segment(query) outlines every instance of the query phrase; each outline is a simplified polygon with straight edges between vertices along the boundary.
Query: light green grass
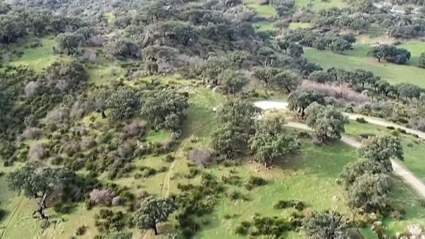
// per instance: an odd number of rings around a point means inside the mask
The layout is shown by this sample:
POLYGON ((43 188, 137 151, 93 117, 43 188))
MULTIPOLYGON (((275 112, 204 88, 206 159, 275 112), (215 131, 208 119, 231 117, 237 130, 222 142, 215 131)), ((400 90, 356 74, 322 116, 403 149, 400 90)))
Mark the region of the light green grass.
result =
POLYGON ((169 140, 170 140, 171 136, 171 132, 169 131, 164 130, 160 130, 156 132, 149 132, 146 138, 147 141, 152 142, 163 142, 169 140))
POLYGON ((20 58, 14 58, 10 64, 17 65, 24 65, 29 66, 36 70, 40 70, 46 67, 59 58, 53 54, 53 47, 58 48, 54 37, 46 37, 41 39, 42 47, 30 48, 29 46, 34 40, 34 38, 29 38, 27 43, 21 46, 19 46, 15 49, 19 52, 20 51, 24 52, 24 55, 20 58))
POLYGON ((408 63, 410 65, 418 66, 418 61, 421 54, 421 53, 425 52, 425 42, 413 41, 411 42, 404 43, 402 44, 397 46, 397 47, 402 48, 404 48, 411 52, 411 58, 408 63))
POLYGON ((311 23, 302 23, 292 22, 291 24, 290 22, 289 29, 293 30, 298 29, 311 29, 313 27, 311 23))
POLYGON ((266 18, 278 16, 277 15, 276 9, 273 6, 269 5, 262 5, 258 4, 256 0, 245 0, 246 7, 247 6, 253 8, 257 14, 258 15, 266 18))
POLYGON ((263 22, 259 22, 254 24, 256 27, 258 31, 275 31, 276 29, 276 27, 275 27, 273 22, 269 22, 265 21, 263 22))
MULTIPOLYGON (((343 68, 349 70, 354 70, 358 68, 370 71, 391 83, 396 84, 394 83, 409 82, 425 88, 425 81, 421 76, 425 74, 425 70, 414 66, 407 65, 400 65, 384 62, 379 63, 376 59, 369 58, 366 56, 369 46, 361 44, 353 44, 353 50, 347 51, 342 54, 336 54, 330 51, 320 51, 310 48, 305 48, 305 56, 308 60, 320 64, 325 70, 332 67, 343 68)), ((414 49, 419 49, 419 47, 414 44, 405 44, 404 47, 414 49)), ((421 53, 415 52, 411 54, 415 56, 421 53)))
MULTIPOLYGON (((266 170, 260 165, 250 164, 239 167, 218 167, 208 170, 220 178, 224 175, 228 175, 231 169, 235 170, 240 177, 247 179, 250 175, 263 177, 270 181, 268 185, 249 191, 241 187, 232 186, 231 188, 248 196, 252 200, 248 201, 231 201, 225 197, 219 199, 219 204, 213 214, 206 217, 212 223, 200 232, 200 238, 246 238, 235 235, 234 230, 243 221, 250 220, 256 212, 263 216, 279 216, 289 218, 289 214, 294 210, 274 210, 273 205, 279 200, 300 200, 307 203, 309 209, 316 210, 336 209, 348 216, 352 214, 351 210, 346 205, 344 199, 345 194, 342 188, 336 184, 336 180, 343 167, 348 163, 357 159, 357 154, 355 149, 343 144, 320 148, 313 146, 310 141, 303 141, 303 147, 301 156, 289 158, 289 162, 271 170, 266 170), (226 215, 234 216, 230 219, 225 219, 226 215)), ((386 220, 385 224, 391 233, 404 230, 406 226, 412 223, 420 223, 425 215, 425 209, 419 205, 418 198, 409 188, 396 179, 397 192, 393 199, 395 204, 401 204, 407 211, 406 219, 402 221, 386 220)), ((376 238, 370 230, 366 228, 361 230, 365 238, 376 238)), ((287 238, 305 238, 305 234, 301 233, 289 233, 287 238)))
POLYGON ((320 10, 329 8, 334 7, 341 8, 345 8, 349 6, 347 3, 340 0, 331 0, 328 2, 324 2, 320 0, 312 0, 314 1, 308 0, 299 0, 295 1, 295 7, 300 8, 304 7, 314 11, 318 11, 320 10), (311 6, 308 5, 311 3, 311 6))

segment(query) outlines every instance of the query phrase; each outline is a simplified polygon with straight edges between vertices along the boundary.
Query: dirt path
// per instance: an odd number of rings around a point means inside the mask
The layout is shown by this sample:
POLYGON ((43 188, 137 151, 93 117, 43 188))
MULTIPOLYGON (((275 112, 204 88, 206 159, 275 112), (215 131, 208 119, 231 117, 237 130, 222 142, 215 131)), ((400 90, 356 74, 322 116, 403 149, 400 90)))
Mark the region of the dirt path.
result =
MULTIPOLYGON (((399 176, 401 178, 408 184, 423 198, 425 198, 425 184, 417 178, 407 169, 403 167, 400 163, 395 160, 391 160, 394 174, 399 176)), ((352 114, 348 114, 344 113, 351 119, 355 119, 359 117, 366 119, 369 123, 382 126, 394 126, 392 127, 403 129, 410 133, 417 134, 420 138, 425 139, 425 133, 415 130, 406 128, 406 127, 399 125, 380 119, 361 115, 352 114)), ((288 105, 286 102, 270 101, 260 101, 254 103, 256 106, 265 110, 276 109, 286 110, 288 105)), ((358 148, 362 145, 356 139, 343 135, 341 141, 351 146, 358 148)), ((295 122, 289 122, 286 124, 290 127, 306 130, 312 130, 306 125, 301 123, 295 122)))

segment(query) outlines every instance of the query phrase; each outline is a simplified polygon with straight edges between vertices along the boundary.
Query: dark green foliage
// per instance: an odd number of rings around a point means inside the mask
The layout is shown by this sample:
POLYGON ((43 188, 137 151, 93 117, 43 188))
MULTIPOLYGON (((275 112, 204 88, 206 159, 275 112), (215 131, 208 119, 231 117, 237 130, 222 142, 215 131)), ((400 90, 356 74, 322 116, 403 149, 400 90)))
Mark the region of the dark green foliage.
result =
POLYGON ((425 53, 421 53, 421 54, 418 60, 418 67, 423 68, 425 68, 425 53))
POLYGON ((398 64, 406 64, 409 60, 411 56, 411 53, 405 49, 401 48, 398 48, 394 46, 388 45, 382 44, 384 45, 375 46, 369 49, 369 50, 367 54, 369 57, 377 58, 380 63, 381 59, 383 59, 389 62, 395 63, 398 64))
POLYGON ((59 34, 56 39, 58 43, 60 48, 64 50, 67 50, 68 55, 71 55, 77 51, 80 44, 83 39, 83 36, 78 34, 72 33, 61 33, 63 34, 59 34))
POLYGON ((138 169, 141 171, 141 177, 146 178, 153 176, 157 173, 157 170, 153 168, 146 166, 142 166, 138 169))
POLYGON ((187 115, 186 111, 189 106, 187 97, 177 92, 168 90, 164 91, 158 92, 147 97, 144 102, 141 112, 142 116, 147 116, 149 123, 156 129, 169 129, 174 131, 179 130, 182 126, 183 121, 185 120, 187 115))
POLYGON ((0 209, 0 222, 3 221, 3 218, 4 220, 7 215, 8 214, 6 210, 2 209, 0 209))
POLYGON ((138 45, 130 41, 124 39, 120 39, 120 40, 115 41, 110 44, 109 48, 112 55, 118 58, 122 58, 127 59, 125 58, 136 59, 140 59, 142 56, 141 51, 138 45))
POLYGON ((306 206, 304 202, 296 200, 284 201, 286 200, 280 200, 274 205, 274 209, 279 209, 294 208, 299 211, 302 211, 306 206))
POLYGON ((390 158, 395 158, 403 160, 403 151, 400 140, 399 138, 391 136, 379 136, 381 137, 376 137, 366 140, 368 141, 363 142, 362 146, 359 150, 359 155, 367 159, 375 161, 384 165, 388 172, 392 172, 392 168, 390 158))
POLYGON ((246 221, 241 222, 241 225, 237 226, 235 230, 235 233, 241 235, 247 235, 250 227, 251 227, 251 223, 246 221))
POLYGON ((190 238, 200 229, 200 225, 197 221, 196 218, 206 214, 211 214, 217 202, 216 198, 218 194, 223 192, 223 187, 216 180, 213 176, 209 174, 203 173, 201 176, 201 181, 200 185, 186 184, 187 185, 178 184, 178 188, 183 192, 177 196, 177 200, 179 205, 179 209, 176 218, 178 222, 177 228, 183 233, 181 234, 186 238, 190 238))
POLYGON ((295 231, 299 229, 302 225, 301 218, 297 217, 292 218, 290 222, 284 219, 276 217, 261 217, 256 214, 252 222, 243 221, 236 229, 235 233, 242 235, 246 235, 249 231, 250 236, 256 237, 261 236, 267 236, 279 238, 284 236, 287 232, 291 231, 295 231))
POLYGON ((342 137, 341 134, 345 132, 345 124, 349 123, 348 119, 340 112, 332 106, 324 106, 317 103, 312 103, 306 110, 306 116, 307 114, 306 124, 310 127, 315 130, 316 136, 319 141, 323 143, 340 139, 342 137))
POLYGON ((360 123, 364 123, 362 124, 367 123, 369 123, 363 118, 356 118, 356 121, 360 123))
POLYGON ((107 233, 105 234, 115 231, 120 231, 124 229, 126 225, 125 216, 123 212, 119 211, 114 212, 114 211, 107 209, 101 209, 99 213, 94 216, 95 220, 95 226, 97 227, 98 231, 102 233, 107 233))
POLYGON ((223 183, 232 185, 239 186, 241 185, 241 177, 232 174, 227 176, 223 175, 222 178, 223 183))
POLYGON ((218 111, 218 119, 221 124, 217 130, 213 132, 212 139, 212 146, 215 151, 222 156, 231 159, 236 156, 244 153, 248 148, 248 141, 253 132, 255 131, 254 126, 254 121, 253 117, 259 112, 259 109, 255 107, 249 102, 241 100, 227 101, 218 111))
POLYGON ((304 113, 306 108, 311 104, 316 101, 318 104, 323 104, 325 103, 325 99, 324 95, 320 93, 315 91, 305 90, 297 90, 295 91, 294 91, 289 95, 288 100, 289 106, 288 104, 289 109, 301 113, 301 116, 304 117, 304 113))
POLYGON ((252 176, 251 175, 247 181, 246 181, 244 185, 246 189, 251 190, 255 188, 256 187, 263 186, 267 184, 267 181, 264 179, 260 177, 252 176))
POLYGON ((142 207, 138 210, 134 219, 135 223, 139 229, 153 229, 156 235, 158 234, 157 227, 157 223, 163 222, 167 221, 170 214, 177 210, 177 203, 174 199, 168 198, 148 198, 142 203, 142 207))
POLYGON ((348 205, 352 208, 357 208, 367 213, 376 212, 384 213, 389 206, 393 185, 392 177, 387 174, 372 174, 366 173, 356 179, 350 188, 348 192, 348 205))
POLYGON ((77 236, 81 236, 84 235, 87 229, 87 227, 83 225, 83 226, 78 227, 76 233, 77 236))
POLYGON ((190 168, 189 171, 190 172, 186 175, 185 176, 186 178, 191 179, 195 177, 200 174, 201 170, 197 168, 190 168))
POLYGON ((345 220, 341 214, 335 211, 326 211, 322 212, 314 212, 311 217, 304 219, 303 226, 309 238, 315 239, 332 238, 349 239, 348 230, 348 226, 345 220))
POLYGON ((273 163, 283 159, 291 154, 295 154, 299 153, 300 148, 300 144, 298 143, 297 138, 287 132, 284 127, 285 121, 284 115, 280 113, 268 113, 260 120, 256 122, 256 132, 254 136, 250 139, 250 150, 254 153, 256 161, 262 163, 266 166, 273 163))
POLYGON ((372 160, 366 159, 361 159, 344 167, 344 168, 340 176, 342 180, 343 185, 346 190, 349 190, 352 185, 357 179, 359 177, 367 173, 372 174, 378 174, 387 173, 389 172, 387 168, 384 164, 372 160))

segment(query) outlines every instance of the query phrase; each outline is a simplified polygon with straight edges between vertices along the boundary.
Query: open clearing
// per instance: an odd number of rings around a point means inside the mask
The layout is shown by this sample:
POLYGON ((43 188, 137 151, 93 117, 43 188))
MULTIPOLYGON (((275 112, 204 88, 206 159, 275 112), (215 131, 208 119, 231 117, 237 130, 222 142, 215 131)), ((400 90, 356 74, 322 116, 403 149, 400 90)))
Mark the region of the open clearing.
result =
POLYGON ((305 48, 305 57, 310 61, 318 63, 325 69, 332 68, 330 67, 343 68, 349 70, 354 70, 358 68, 370 71, 393 84, 398 83, 407 82, 415 84, 421 87, 425 87, 425 80, 421 77, 425 74, 425 70, 420 68, 416 67, 418 57, 425 49, 425 43, 417 42, 400 44, 398 47, 406 48, 408 50, 412 52, 412 57, 408 65, 399 65, 383 62, 379 63, 377 60, 367 57, 367 52, 370 47, 366 45, 357 43, 353 45, 353 50, 347 51, 342 54, 337 54, 330 51, 320 51, 310 48, 305 48))
POLYGON ((268 5, 262 5, 258 4, 257 0, 245 0, 245 5, 254 9, 259 16, 267 18, 277 16, 277 14, 276 10, 273 6, 266 4, 268 5))
POLYGON ((304 7, 311 10, 316 11, 318 11, 322 9, 325 9, 333 7, 341 8, 348 7, 348 4, 340 0, 332 0, 328 1, 316 0, 299 0, 295 1, 295 7, 301 8, 304 7))

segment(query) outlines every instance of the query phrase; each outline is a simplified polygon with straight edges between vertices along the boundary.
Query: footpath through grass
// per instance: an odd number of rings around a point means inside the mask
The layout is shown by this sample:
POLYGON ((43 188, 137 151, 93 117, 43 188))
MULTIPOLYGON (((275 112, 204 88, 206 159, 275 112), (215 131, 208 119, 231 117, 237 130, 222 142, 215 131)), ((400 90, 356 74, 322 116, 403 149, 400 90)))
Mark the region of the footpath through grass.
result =
MULTIPOLYGON (((425 144, 424 140, 416 138, 413 136, 400 133, 401 140, 404 152, 404 161, 400 161, 402 165, 403 165, 413 173, 417 177, 425 183, 425 144)), ((367 123, 366 124, 362 124, 355 121, 350 121, 350 124, 346 126, 346 130, 347 134, 357 137, 363 134, 384 135, 390 135, 392 130, 382 127, 367 123)))

